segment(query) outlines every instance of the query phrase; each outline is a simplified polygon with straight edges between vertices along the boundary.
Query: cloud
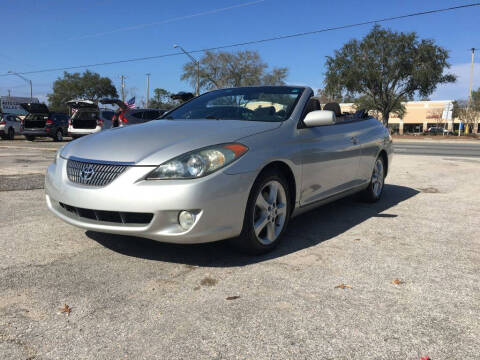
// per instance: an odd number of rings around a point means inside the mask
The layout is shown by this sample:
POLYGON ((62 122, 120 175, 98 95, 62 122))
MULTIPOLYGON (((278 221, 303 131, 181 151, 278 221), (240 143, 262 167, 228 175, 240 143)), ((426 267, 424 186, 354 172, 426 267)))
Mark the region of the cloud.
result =
MULTIPOLYGON (((436 91, 429 97, 433 100, 445 100, 468 99, 468 93, 470 77, 470 71, 471 63, 465 63, 461 64, 452 65, 448 72, 457 75, 457 81, 452 84, 447 84, 439 86, 436 91)), ((473 90, 480 88, 480 63, 474 63, 473 90)))

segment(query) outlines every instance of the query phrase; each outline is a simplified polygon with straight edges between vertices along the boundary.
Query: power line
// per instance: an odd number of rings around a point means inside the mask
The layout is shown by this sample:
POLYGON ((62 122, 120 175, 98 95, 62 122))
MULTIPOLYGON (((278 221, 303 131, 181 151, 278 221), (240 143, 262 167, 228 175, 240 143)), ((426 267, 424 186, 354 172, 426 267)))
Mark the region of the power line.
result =
POLYGON ((130 30, 135 30, 152 26, 165 24, 178 21, 217 13, 238 8, 254 5, 266 1, 264 0, 258 0, 226 7, 209 10, 198 13, 177 17, 172 18, 160 21, 150 23, 146 24, 135 25, 98 33, 80 36, 69 39, 70 40, 78 40, 97 37, 130 30))
MULTIPOLYGON (((480 5, 480 1, 476 3, 466 4, 452 7, 419 12, 367 21, 351 24, 327 28, 311 31, 278 36, 262 39, 243 42, 196 50, 188 51, 191 53, 199 53, 207 51, 212 51, 229 48, 262 43, 310 35, 356 27, 390 21, 426 15, 451 11, 478 6, 480 5)), ((183 52, 177 52, 159 55, 135 58, 98 63, 65 67, 59 68, 54 68, 16 73, 23 74, 32 74, 49 72, 62 71, 100 66, 104 66, 125 63, 150 60, 174 56, 183 55, 183 52)), ((0 74, 0 76, 9 76, 8 72, 3 74, 0 74)))

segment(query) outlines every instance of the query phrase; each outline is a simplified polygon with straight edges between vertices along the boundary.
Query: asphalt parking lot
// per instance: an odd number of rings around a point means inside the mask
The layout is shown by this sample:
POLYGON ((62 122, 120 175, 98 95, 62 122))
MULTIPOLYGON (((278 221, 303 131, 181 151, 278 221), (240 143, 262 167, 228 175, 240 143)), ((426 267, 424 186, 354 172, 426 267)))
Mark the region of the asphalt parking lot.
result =
POLYGON ((369 359, 418 359, 427 355, 432 359, 476 359, 480 353, 480 198, 478 190, 480 158, 409 155, 395 155, 382 201, 374 205, 362 204, 352 197, 330 204, 293 220, 281 245, 273 253, 260 257, 248 257, 234 252, 224 243, 185 246, 165 244, 138 238, 89 232, 67 225, 49 213, 45 205, 42 182, 46 165, 54 158, 57 142, 0 141, 0 359, 369 359), (72 312, 60 312, 66 303, 72 312))

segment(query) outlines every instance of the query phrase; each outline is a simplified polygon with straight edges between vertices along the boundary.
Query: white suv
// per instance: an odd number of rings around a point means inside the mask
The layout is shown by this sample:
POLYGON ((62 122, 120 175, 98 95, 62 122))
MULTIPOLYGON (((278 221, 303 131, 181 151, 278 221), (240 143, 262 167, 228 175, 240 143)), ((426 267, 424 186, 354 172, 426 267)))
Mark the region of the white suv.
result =
POLYGON ((99 109, 99 108, 96 102, 89 100, 72 100, 66 103, 71 108, 73 113, 69 121, 68 134, 74 139, 78 137, 98 132, 104 129, 107 129, 111 127, 111 122, 114 115, 113 110, 105 109, 99 109))

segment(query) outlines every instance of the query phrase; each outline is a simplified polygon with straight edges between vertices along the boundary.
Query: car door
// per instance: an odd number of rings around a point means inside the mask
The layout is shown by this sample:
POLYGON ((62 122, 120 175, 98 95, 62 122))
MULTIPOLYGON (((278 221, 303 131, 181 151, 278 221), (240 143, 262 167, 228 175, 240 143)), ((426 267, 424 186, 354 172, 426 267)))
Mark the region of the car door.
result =
POLYGON ((300 129, 298 134, 301 146, 302 170, 301 205, 306 205, 329 197, 353 188, 362 183, 359 174, 359 165, 361 154, 361 148, 356 136, 358 131, 352 122, 338 122, 333 125, 329 125, 300 129))
POLYGON ((13 126, 16 134, 20 134, 21 132, 21 119, 17 116, 13 116, 13 126))

